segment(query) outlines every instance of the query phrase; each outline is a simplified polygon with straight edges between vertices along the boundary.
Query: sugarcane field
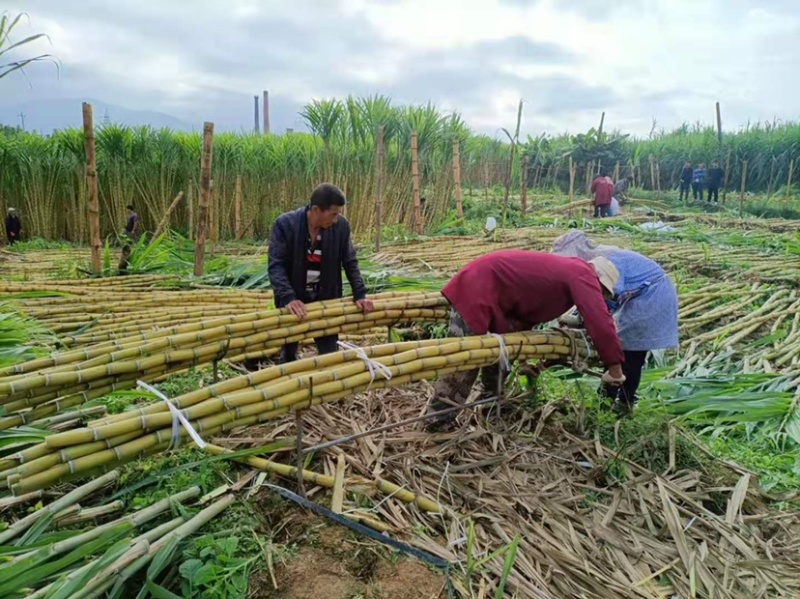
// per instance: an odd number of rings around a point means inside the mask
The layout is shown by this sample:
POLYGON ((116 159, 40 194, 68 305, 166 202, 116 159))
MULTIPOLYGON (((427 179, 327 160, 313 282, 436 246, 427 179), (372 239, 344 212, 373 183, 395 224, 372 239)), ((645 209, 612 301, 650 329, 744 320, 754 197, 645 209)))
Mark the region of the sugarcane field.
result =
MULTIPOLYGON (((448 32, 407 28, 408 2, 302 2, 303 17, 279 3, 267 9, 247 2, 205 2, 199 11, 91 3, 92 9, 44 1, 29 14, 0 11, 0 203, 6 222, 0 248, 0 599, 798 599, 800 593, 800 122, 776 100, 773 120, 740 122, 745 100, 696 91, 664 110, 669 93, 642 91, 642 109, 670 115, 702 101, 702 120, 664 127, 597 85, 591 87, 591 125, 584 127, 579 84, 560 75, 552 89, 509 68, 488 69, 493 56, 553 58, 553 68, 599 54, 619 61, 620 86, 637 60, 629 40, 615 41, 626 53, 594 48, 595 30, 578 3, 566 13, 554 3, 430 3, 428 19, 458 14, 448 32), (267 72, 243 59, 251 35, 269 40, 275 87, 296 85, 303 102, 294 107, 286 90, 250 96, 238 74, 267 72), (482 92, 499 94, 494 111, 472 105, 476 91, 459 96, 445 75, 461 68, 450 52, 488 72, 482 92), (316 60, 344 80, 300 84, 282 67, 301 32, 321 40, 297 62, 311 74, 316 60), (401 47, 434 64, 415 84, 431 98, 419 102, 384 82, 402 72, 401 47), (488 19, 536 28, 468 44, 464 39, 488 19), (547 35, 548 16, 560 16, 556 30, 585 40, 560 46, 547 35), (94 88, 138 110, 89 99, 94 88), (102 67, 81 56, 100 46, 108 56, 102 67), (220 52, 212 59, 193 38, 207 36, 220 52), (224 111, 244 97, 243 125, 224 111), (202 64, 210 79, 201 87, 188 73, 202 64), (376 42, 358 27, 396 32, 376 42), (177 28, 162 34, 150 11, 177 28), (193 101, 207 117, 188 125, 193 101), (359 43, 332 37, 337 25, 359 43), (159 110, 138 111, 144 98, 159 110), (191 62, 176 47, 193 47, 191 62)), ((742 13, 754 30, 783 35, 795 13, 769 3, 742 13)), ((654 33, 651 21, 611 7, 608 12, 654 33)), ((713 8, 674 3, 701 17, 713 8)), ((650 55, 654 72, 668 72, 658 53, 650 55)), ((757 64, 773 64, 763 48, 757 64)))

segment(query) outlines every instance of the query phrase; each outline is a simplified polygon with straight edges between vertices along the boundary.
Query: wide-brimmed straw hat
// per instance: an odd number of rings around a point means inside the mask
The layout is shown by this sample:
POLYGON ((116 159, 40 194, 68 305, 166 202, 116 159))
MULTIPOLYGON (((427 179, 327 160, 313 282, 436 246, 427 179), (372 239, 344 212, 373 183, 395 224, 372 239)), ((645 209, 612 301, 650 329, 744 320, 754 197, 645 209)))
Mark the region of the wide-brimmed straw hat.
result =
POLYGON ((617 283, 619 282, 620 276, 619 272, 615 266, 607 259, 603 257, 597 257, 589 261, 589 262, 594 268, 601 284, 610 294, 614 294, 617 283))

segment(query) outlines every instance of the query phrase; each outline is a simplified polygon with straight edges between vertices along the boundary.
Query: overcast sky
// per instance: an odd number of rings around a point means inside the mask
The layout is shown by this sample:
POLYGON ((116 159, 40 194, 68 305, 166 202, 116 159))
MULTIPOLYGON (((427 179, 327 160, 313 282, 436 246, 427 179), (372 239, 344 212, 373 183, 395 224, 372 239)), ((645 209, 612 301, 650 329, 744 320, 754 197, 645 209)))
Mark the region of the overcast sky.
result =
POLYGON ((55 54, 63 64, 58 75, 50 65, 33 65, 25 77, 13 76, 0 80, 0 103, 24 104, 37 99, 93 98, 130 109, 161 111, 193 124, 212 119, 220 130, 252 129, 252 95, 270 89, 274 130, 302 126, 296 110, 312 98, 380 93, 391 96, 396 103, 434 103, 444 110, 459 110, 472 129, 493 135, 514 125, 517 101, 524 98, 523 132, 533 134, 583 131, 598 124, 601 111, 606 111, 606 126, 646 136, 656 118, 659 126, 670 129, 684 122, 712 121, 716 99, 722 102, 724 127, 733 128, 752 120, 797 119, 800 88, 800 0, 183 0, 0 0, 2 10, 27 12, 31 18, 18 29, 16 36, 45 31, 51 38, 34 49, 55 54))

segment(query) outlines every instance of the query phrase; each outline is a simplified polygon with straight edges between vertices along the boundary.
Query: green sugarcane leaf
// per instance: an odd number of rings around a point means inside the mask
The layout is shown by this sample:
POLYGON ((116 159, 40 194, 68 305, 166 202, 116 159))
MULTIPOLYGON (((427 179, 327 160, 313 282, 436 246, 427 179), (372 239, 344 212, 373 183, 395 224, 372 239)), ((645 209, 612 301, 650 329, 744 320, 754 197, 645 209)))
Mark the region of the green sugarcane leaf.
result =
MULTIPOLYGON (((31 568, 27 568, 12 579, 0 585, 0 597, 4 596, 4 593, 26 587, 55 574, 90 555, 98 552, 121 535, 126 534, 133 526, 128 522, 124 522, 105 533, 96 539, 84 544, 57 560, 49 560, 45 564, 31 568)), ((42 550, 37 551, 38 557, 42 557, 39 552, 49 552, 45 557, 52 554, 52 545, 42 550)), ((129 543, 129 539, 123 539, 123 542, 129 543)))
POLYGON ((128 551, 131 547, 130 538, 123 538, 112 545, 97 559, 90 562, 83 567, 68 574, 63 575, 55 582, 45 599, 78 599, 83 592, 91 592, 92 589, 85 589, 86 584, 93 578, 99 574, 128 551))
POLYGON ((35 542, 50 526, 53 520, 53 513, 47 512, 41 517, 27 530, 23 536, 14 543, 17 547, 24 547, 30 543, 35 542))
POLYGON ((147 591, 153 595, 157 599, 184 599, 148 579, 145 584, 147 591))

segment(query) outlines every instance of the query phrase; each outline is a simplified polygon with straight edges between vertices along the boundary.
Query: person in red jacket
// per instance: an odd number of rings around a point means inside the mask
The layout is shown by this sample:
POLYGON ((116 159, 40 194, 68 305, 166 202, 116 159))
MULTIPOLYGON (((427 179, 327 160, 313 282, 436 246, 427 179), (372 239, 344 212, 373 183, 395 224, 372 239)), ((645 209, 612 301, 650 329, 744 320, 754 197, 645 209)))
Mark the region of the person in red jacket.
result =
POLYGON ((605 171, 601 170, 598 176, 592 182, 590 190, 594 197, 593 203, 595 208, 594 213, 594 217, 607 217, 609 208, 612 202, 614 186, 613 182, 607 175, 605 171))
MULTIPOLYGON (((451 305, 449 334, 456 337, 493 333, 500 334, 531 329, 535 325, 555 320, 574 306, 578 308, 592 342, 607 370, 603 375, 603 381, 610 385, 621 385, 625 380, 621 366, 624 361, 623 350, 605 300, 611 297, 619 278, 616 268, 606 258, 597 258, 591 263, 575 258, 569 258, 546 253, 522 250, 503 250, 487 254, 471 262, 459 271, 441 291, 451 305)), ((478 374, 477 369, 444 376, 437 381, 429 413, 465 403, 478 374)), ((497 386, 499 370, 497 366, 483 369, 482 378, 485 391, 492 392, 497 386)), ((428 427, 432 430, 450 427, 456 416, 437 417, 428 427)))

